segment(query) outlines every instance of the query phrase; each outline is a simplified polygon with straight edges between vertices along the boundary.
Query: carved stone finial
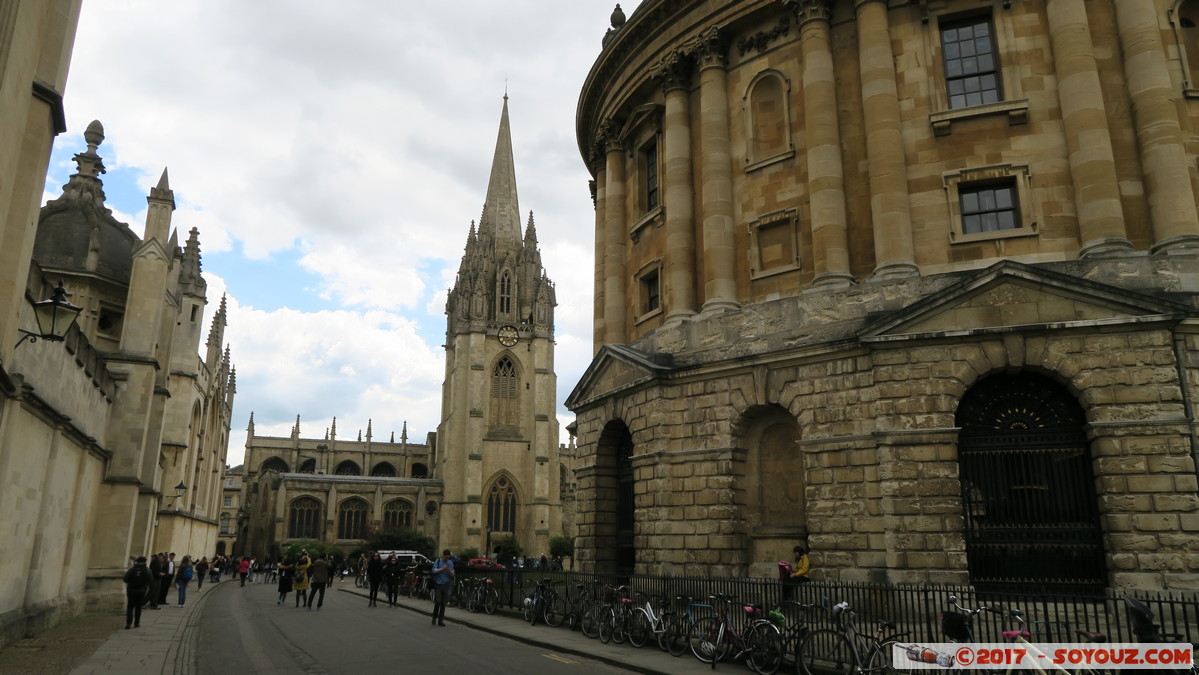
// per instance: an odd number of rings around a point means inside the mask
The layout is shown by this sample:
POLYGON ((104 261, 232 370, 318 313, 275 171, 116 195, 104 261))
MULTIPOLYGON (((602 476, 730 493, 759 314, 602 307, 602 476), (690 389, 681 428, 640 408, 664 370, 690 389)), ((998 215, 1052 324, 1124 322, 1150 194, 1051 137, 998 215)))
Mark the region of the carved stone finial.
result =
POLYGON ((610 17, 611 25, 614 29, 618 29, 622 27, 626 21, 626 17, 621 8, 619 2, 616 6, 610 17))
POLYGON ((88 152, 94 152, 102 144, 105 139, 103 126, 99 120, 93 120, 88 126, 84 133, 84 139, 88 146, 88 152))

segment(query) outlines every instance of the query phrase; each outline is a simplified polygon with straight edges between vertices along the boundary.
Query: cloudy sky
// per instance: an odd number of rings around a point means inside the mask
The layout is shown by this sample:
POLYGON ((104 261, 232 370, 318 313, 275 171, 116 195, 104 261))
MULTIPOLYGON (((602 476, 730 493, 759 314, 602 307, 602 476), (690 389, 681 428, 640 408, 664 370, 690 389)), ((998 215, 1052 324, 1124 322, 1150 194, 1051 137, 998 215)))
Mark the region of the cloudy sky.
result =
MULTIPOLYGON (((144 228, 145 195, 167 166, 177 205, 172 222, 181 234, 198 227, 210 303, 206 323, 227 291, 230 317, 226 337, 238 374, 228 462, 240 464, 251 410, 260 435, 287 435, 298 414, 304 437, 322 437, 335 416, 340 439, 356 437, 372 418, 375 437, 385 440, 407 422, 410 439, 420 441, 437 426, 444 367, 445 298, 459 263, 469 226, 483 206, 504 94, 507 88, 521 210, 534 212, 544 263, 558 290, 556 367, 561 428, 574 418, 561 404, 590 360, 593 208, 573 131, 578 92, 597 54, 614 5, 612 0, 462 0, 453 3, 362 0, 87 0, 83 6, 65 98, 69 131, 57 138, 45 198, 56 198, 74 167, 69 157, 85 148, 81 133, 93 118, 104 123, 107 204, 140 236, 144 228)), ((621 3, 628 14, 639 2, 621 3)))

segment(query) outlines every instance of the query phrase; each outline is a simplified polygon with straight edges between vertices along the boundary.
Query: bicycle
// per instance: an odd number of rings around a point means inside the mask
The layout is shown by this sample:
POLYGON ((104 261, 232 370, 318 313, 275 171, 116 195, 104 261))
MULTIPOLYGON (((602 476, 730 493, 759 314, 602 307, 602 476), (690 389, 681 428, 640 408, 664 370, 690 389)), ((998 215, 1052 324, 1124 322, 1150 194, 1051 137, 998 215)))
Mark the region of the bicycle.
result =
POLYGON ((639 648, 644 646, 652 635, 656 636, 659 646, 663 651, 667 651, 666 643, 662 639, 666 631, 666 614, 660 615, 655 611, 653 604, 654 599, 661 600, 661 595, 648 596, 638 591, 635 595, 639 602, 644 601, 644 605, 632 609, 632 614, 629 620, 627 632, 630 644, 639 648))
MULTIPOLYGON (((1005 608, 982 606, 972 609, 959 605, 956 596, 950 596, 949 601, 957 611, 942 613, 942 632, 954 642, 973 642, 973 620, 981 613, 986 612, 1014 620, 1018 625, 1017 630, 1002 630, 1001 635, 1006 641, 1020 645, 1021 661, 1027 659, 1035 672, 1069 674, 1068 670, 1055 663, 1034 644, 1026 640, 1032 634, 1024 628, 1026 624, 1022 610, 1005 608)), ((1098 671, 1083 667, 1076 673, 1097 673, 1098 671)), ((1012 673, 1018 664, 1009 664, 1006 673, 1012 673)), ((1097 637, 1105 637, 1100 634, 1090 634, 1097 637)), ((1001 654, 1006 659, 1007 653, 1001 654)), ((1085 631, 1079 631, 1085 636, 1085 631)))
POLYGON ((737 597, 721 593, 709 597, 718 605, 713 615, 699 620, 692 635, 691 644, 692 651, 701 662, 710 663, 715 669, 715 663, 722 660, 737 660, 744 657, 749 667, 759 673, 759 660, 769 657, 758 649, 763 642, 765 625, 771 623, 762 617, 761 605, 742 605, 748 621, 743 631, 738 631, 730 609, 737 597))
MULTIPOLYGON (((1155 622, 1155 616, 1152 610, 1144 603, 1130 596, 1125 595, 1123 600, 1132 632, 1139 642, 1146 643, 1160 643, 1181 642, 1191 644, 1192 650, 1195 651, 1195 645, 1183 634, 1162 632, 1162 626, 1155 622)), ((1182 674, 1194 674, 1199 673, 1199 661, 1193 654, 1191 667, 1175 669, 1165 672, 1172 672, 1182 674)))
POLYGON ((523 603, 523 617, 531 624, 535 625, 537 618, 541 618, 548 626, 555 627, 560 626, 565 615, 565 603, 552 586, 563 582, 556 580, 542 580, 535 582, 535 589, 526 597, 523 603))
POLYGON ((616 587, 605 586, 606 594, 609 600, 597 619, 599 635, 599 639, 605 644, 611 641, 622 644, 627 638, 627 625, 631 614, 630 599, 626 596, 631 587, 625 585, 616 587))
POLYGON ((792 653, 797 649, 799 642, 810 630, 801 620, 789 621, 783 608, 798 608, 802 614, 814 609, 816 605, 808 605, 786 599, 765 615, 768 623, 760 626, 755 647, 753 667, 762 675, 772 675, 781 667, 786 654, 792 653))
POLYGON ((854 613, 846 601, 826 608, 833 628, 821 628, 807 633, 797 645, 795 656, 797 672, 809 675, 835 673, 880 673, 889 674, 898 672, 893 663, 893 647, 904 634, 886 634, 895 630, 896 626, 893 622, 881 620, 876 622, 876 629, 872 635, 864 635, 858 632, 854 620, 854 613))

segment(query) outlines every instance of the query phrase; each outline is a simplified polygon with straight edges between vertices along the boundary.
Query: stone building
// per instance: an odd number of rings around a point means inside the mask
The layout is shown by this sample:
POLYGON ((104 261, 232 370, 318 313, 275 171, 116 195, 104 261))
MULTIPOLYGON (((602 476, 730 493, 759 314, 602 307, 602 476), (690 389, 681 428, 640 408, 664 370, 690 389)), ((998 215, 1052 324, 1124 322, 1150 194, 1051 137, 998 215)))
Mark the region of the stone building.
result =
POLYGON ((298 417, 290 438, 256 437, 252 417, 247 436, 245 471, 245 519, 238 534, 246 552, 266 556, 291 539, 321 539, 349 548, 359 546, 370 529, 402 525, 434 536, 441 548, 491 550, 491 541, 512 534, 527 552, 548 552, 548 538, 563 533, 560 493, 573 474, 560 458, 556 409, 556 379, 553 362, 555 290, 542 265, 532 213, 522 232, 507 103, 505 96, 486 198, 477 228, 472 221, 457 277, 447 299, 446 375, 443 387, 441 424, 422 444, 408 443, 406 424, 399 442, 375 442, 369 421, 365 439, 338 440, 335 420, 323 439, 301 437, 298 417))
POLYGON ((576 137, 594 178, 596 290, 593 361, 567 401, 578 422, 578 556, 584 567, 599 570, 765 574, 797 544, 809 546, 816 578, 1012 586, 1191 588, 1199 586, 1195 419, 1199 232, 1196 197, 1199 48, 1195 0, 889 0, 644 0, 627 19, 618 8, 579 98, 576 137))
POLYGON ((237 545, 238 531, 237 526, 239 515, 242 511, 242 499, 244 464, 226 469, 224 473, 220 511, 218 518, 218 536, 214 553, 232 556, 240 555, 241 551, 237 545))
POLYGON ((86 149, 74 156, 78 169, 59 196, 39 210, 53 138, 66 129, 62 96, 79 10, 77 0, 19 1, 0 4, 0 172, 0 513, 4 513, 5 555, 0 561, 0 646, 90 609, 124 604, 123 575, 131 557, 162 549, 204 555, 216 544, 216 514, 235 383, 228 352, 221 349, 225 320, 223 308, 213 317, 206 354, 199 351, 207 299, 195 229, 183 245, 170 225, 175 202, 165 174, 150 192, 147 221, 141 237, 116 220, 105 205, 98 148, 104 137, 98 121, 85 131, 86 149), (62 340, 47 339, 34 319, 34 306, 55 294, 58 287, 81 312, 62 340))

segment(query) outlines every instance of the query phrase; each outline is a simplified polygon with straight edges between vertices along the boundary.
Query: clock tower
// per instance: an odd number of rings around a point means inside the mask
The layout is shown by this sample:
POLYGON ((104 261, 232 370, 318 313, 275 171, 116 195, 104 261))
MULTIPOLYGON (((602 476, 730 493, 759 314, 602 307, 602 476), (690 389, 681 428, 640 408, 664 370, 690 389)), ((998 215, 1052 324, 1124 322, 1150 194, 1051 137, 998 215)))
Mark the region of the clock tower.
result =
POLYGON ((532 212, 522 232, 508 114, 508 99, 505 95, 486 199, 478 225, 471 223, 461 264, 447 299, 446 369, 434 475, 444 481, 445 493, 441 507, 438 549, 449 547, 456 552, 473 546, 488 557, 499 539, 513 535, 527 556, 549 552, 548 538, 561 534, 560 476, 554 348, 555 289, 542 267, 532 212))

